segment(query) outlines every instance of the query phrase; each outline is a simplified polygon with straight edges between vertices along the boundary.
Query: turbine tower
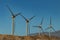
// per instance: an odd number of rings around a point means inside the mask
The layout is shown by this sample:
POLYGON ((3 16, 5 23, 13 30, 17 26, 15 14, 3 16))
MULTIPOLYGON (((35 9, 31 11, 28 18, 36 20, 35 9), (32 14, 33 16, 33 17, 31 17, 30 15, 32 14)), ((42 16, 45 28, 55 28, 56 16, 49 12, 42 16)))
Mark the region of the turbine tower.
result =
POLYGON ((7 6, 8 10, 11 12, 12 18, 12 35, 14 35, 15 27, 15 20, 16 16, 20 15, 20 13, 16 14, 15 15, 7 4, 7 6))
POLYGON ((50 15, 50 23, 49 27, 46 28, 47 31, 49 28, 49 37, 51 37, 51 34, 52 30, 56 32, 52 25, 52 20, 50 15))
POLYGON ((41 35, 41 31, 44 32, 43 27, 42 29, 43 19, 42 17, 41 23, 37 26, 32 26, 35 27, 39 28, 39 35, 41 35))
POLYGON ((30 29, 28 25, 29 25, 29 22, 36 16, 34 16, 29 19, 25 18, 22 14, 20 14, 24 19, 26 22, 26 35, 27 37, 30 33, 30 29))

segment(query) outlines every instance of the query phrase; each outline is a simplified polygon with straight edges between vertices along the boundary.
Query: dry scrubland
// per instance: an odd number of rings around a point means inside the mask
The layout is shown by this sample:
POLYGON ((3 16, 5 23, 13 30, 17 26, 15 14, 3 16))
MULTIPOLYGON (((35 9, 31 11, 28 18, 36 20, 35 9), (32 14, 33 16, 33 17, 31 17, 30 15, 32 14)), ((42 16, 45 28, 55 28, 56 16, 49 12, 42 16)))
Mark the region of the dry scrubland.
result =
POLYGON ((18 36, 6 35, 1 35, 0 33, 0 40, 60 40, 60 38, 58 37, 53 37, 55 36, 50 37, 46 35, 44 35, 38 36, 40 35, 34 36, 18 36))

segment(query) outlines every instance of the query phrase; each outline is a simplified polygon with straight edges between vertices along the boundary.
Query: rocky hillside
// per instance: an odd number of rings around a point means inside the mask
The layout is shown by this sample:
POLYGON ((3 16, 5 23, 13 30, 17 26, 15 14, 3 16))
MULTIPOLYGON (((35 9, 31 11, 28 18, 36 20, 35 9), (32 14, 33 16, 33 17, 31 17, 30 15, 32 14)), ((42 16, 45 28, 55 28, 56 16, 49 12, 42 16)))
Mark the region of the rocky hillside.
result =
POLYGON ((46 35, 42 35, 38 36, 40 35, 32 36, 19 36, 7 35, 1 35, 0 33, 0 40, 60 40, 60 38, 58 37, 52 36, 50 37, 46 35))

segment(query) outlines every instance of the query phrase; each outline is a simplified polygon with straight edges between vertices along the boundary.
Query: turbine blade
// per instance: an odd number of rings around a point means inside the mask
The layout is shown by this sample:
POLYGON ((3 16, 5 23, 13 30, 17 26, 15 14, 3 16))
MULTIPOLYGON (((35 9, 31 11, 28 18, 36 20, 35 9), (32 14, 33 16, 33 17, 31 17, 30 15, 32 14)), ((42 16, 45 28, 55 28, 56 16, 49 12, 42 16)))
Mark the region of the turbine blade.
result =
POLYGON ((44 34, 44 31, 42 27, 41 28, 41 29, 44 34))
POLYGON ((12 11, 8 5, 6 5, 10 12, 11 12, 12 16, 14 15, 12 11))
POLYGON ((32 26, 34 27, 41 28, 40 26, 32 26))
POLYGON ((32 26, 35 27, 40 27, 38 26, 32 26))
POLYGON ((40 26, 32 26, 34 27, 43 28, 40 26))
POLYGON ((52 20, 50 15, 50 25, 54 32, 55 31, 56 32, 54 28, 52 26, 52 20))
POLYGON ((14 16, 17 16, 21 14, 22 13, 19 13, 14 16))
POLYGON ((20 14, 25 20, 27 20, 24 16, 20 14))
POLYGON ((36 16, 34 16, 29 19, 30 20, 31 20, 36 16))
POLYGON ((52 25, 51 15, 50 18, 50 25, 52 25))
POLYGON ((56 32, 54 28, 52 26, 53 31, 55 31, 56 32))
POLYGON ((43 24, 43 19, 45 18, 42 18, 40 26, 41 25, 43 24))

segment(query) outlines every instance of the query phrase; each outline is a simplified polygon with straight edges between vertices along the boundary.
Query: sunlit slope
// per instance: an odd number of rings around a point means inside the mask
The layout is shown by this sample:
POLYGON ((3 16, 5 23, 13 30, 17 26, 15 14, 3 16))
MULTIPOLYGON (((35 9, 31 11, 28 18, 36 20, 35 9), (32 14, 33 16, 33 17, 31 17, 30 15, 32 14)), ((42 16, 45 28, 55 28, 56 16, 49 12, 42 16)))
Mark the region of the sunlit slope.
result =
POLYGON ((32 36, 19 36, 7 35, 1 35, 0 33, 0 40, 41 40, 39 39, 44 40, 60 40, 60 38, 55 36, 52 36, 50 37, 46 35, 44 35, 38 36, 40 35, 32 36))

